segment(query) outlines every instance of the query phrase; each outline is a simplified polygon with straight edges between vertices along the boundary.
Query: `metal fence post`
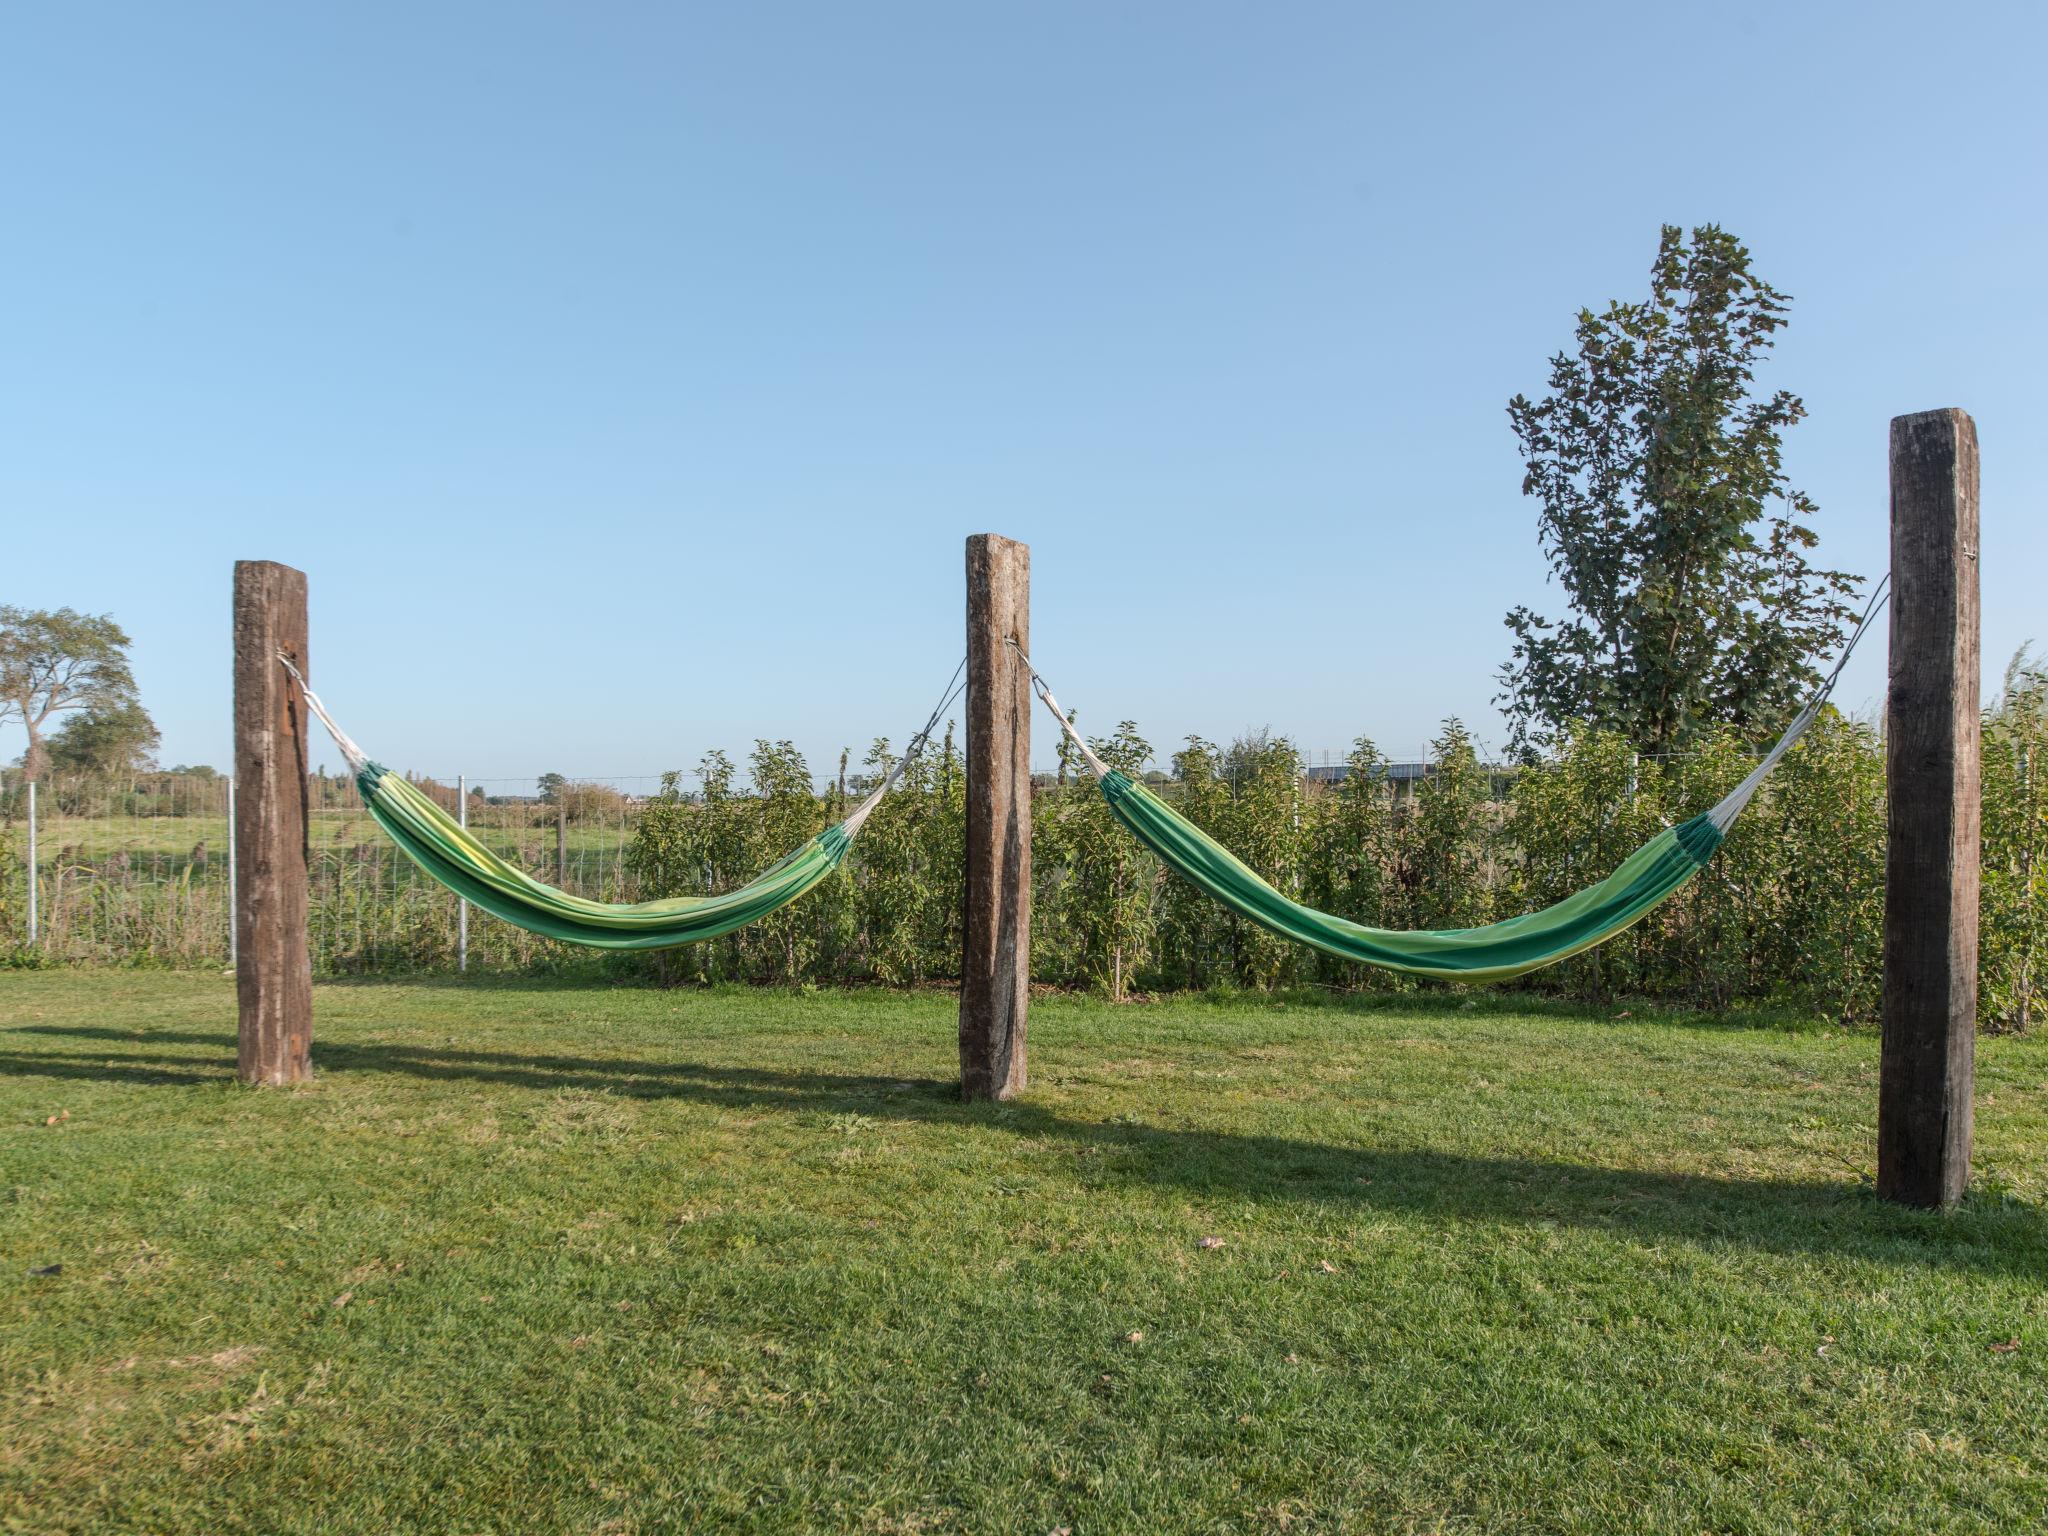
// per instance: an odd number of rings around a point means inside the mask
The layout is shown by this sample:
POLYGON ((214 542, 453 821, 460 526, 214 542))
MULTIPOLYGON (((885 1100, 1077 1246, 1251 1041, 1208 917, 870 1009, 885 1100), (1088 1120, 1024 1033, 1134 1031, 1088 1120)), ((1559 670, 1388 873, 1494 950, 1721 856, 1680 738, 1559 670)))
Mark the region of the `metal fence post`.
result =
POLYGON ((39 927, 38 899, 37 810, 37 784, 32 778, 27 785, 27 900, 26 921, 27 941, 30 946, 37 944, 39 927))
POLYGON ((235 780, 233 775, 227 775, 226 781, 228 897, 228 930, 229 968, 233 970, 238 964, 238 936, 235 915, 237 908, 237 866, 235 828, 235 780))
MULTIPOLYGON (((465 898, 458 898, 458 971, 466 973, 467 968, 469 925, 469 904, 465 898)), ((466 775, 458 775, 458 824, 466 830, 467 824, 467 786, 466 775)))

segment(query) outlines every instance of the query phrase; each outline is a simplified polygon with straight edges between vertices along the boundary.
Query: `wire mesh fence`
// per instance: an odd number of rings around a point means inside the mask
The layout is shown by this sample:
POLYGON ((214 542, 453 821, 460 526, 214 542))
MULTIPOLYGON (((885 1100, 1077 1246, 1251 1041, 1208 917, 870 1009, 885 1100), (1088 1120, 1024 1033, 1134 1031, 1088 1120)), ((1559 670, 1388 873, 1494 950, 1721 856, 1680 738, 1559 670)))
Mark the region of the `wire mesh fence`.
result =
POLYGON ((150 956, 175 965, 225 961, 230 950, 229 784, 217 776, 150 774, 119 780, 74 783, 53 779, 31 787, 0 773, 0 934, 53 959, 132 960, 150 956))
MULTIPOLYGON (((47 779, 30 790, 15 774, 0 774, 0 938, 47 962, 226 966, 233 957, 232 781, 216 774, 148 773, 116 779, 47 779)), ((310 932, 315 969, 325 974, 472 966, 512 968, 534 965, 554 947, 495 919, 464 924, 460 901, 407 862, 377 827, 346 776, 314 775, 307 788, 310 932)), ((422 780, 422 787, 492 850, 549 883, 607 902, 633 899, 626 857, 640 808, 661 780, 652 776, 608 785, 578 785, 552 802, 539 798, 531 781, 481 781, 461 787, 422 780)))

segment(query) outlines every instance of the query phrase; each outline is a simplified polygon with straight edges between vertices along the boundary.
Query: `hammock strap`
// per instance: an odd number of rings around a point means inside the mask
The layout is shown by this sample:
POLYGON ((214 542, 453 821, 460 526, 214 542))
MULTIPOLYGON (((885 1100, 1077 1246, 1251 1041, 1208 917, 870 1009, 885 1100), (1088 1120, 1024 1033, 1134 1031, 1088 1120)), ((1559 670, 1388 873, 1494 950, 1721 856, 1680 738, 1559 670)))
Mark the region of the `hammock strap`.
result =
POLYGON ((352 775, 359 775, 368 763, 367 755, 336 723, 316 693, 312 690, 291 660, 283 653, 279 651, 277 659, 297 685, 309 708, 327 730, 346 761, 352 775))
POLYGON ((1870 601, 1835 664, 1776 743, 1751 772, 1731 792, 1705 814, 1724 836, 1775 766, 1818 718, 1855 647, 1887 602, 1890 576, 1888 572, 1874 591, 1870 601))
POLYGON ((1098 780, 1103 778, 1111 771, 1093 750, 1058 703, 1045 680, 1015 639, 1011 636, 1009 643, 1015 649, 1030 675, 1034 691, 1046 704, 1059 722, 1063 731, 1077 749, 1087 766, 1098 780))

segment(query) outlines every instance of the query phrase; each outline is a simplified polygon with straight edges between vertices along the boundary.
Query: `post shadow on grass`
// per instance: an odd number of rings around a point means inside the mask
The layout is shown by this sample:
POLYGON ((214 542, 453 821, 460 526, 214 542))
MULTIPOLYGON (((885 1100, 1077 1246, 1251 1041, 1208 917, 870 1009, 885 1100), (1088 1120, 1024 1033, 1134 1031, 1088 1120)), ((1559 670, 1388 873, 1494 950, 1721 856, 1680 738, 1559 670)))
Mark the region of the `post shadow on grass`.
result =
MULTIPOLYGON (((1635 1171, 1513 1157, 1480 1157, 1421 1148, 1349 1147, 1298 1139, 1068 1118, 1032 1102, 962 1105, 954 1081, 615 1058, 538 1055, 381 1043, 322 1045, 322 1074, 393 1073, 441 1082, 486 1082, 539 1090, 579 1088, 647 1099, 678 1099, 726 1109, 858 1112, 871 1117, 1052 1140, 1113 1154, 1094 1175, 1102 1183, 1153 1183, 1201 1194, 1305 1202, 1450 1220, 1552 1223, 1638 1240, 1736 1244, 1778 1254, 1826 1253, 1875 1262, 1922 1264, 2032 1278, 2048 1275, 2048 1217, 2033 1207, 1978 1200, 1948 1214, 1910 1210, 1876 1199, 1866 1181, 1813 1182, 1635 1171)), ((190 1045, 216 1048, 223 1058, 123 1053, 113 1057, 0 1052, 0 1074, 192 1086, 231 1081, 233 1035, 32 1024, 7 1033, 135 1046, 190 1045)))

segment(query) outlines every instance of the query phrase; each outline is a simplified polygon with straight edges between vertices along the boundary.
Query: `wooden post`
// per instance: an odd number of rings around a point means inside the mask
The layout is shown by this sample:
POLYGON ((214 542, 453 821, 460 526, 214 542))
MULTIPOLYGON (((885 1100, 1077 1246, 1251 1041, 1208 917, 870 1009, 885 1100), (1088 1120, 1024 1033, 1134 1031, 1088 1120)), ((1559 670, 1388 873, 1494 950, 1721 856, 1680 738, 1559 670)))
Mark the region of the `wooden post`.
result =
POLYGON ((235 564, 233 602, 235 761, 236 793, 234 827, 236 969, 239 1012, 238 1073, 243 1082, 279 1085, 311 1080, 311 988, 308 940, 307 833, 308 718, 301 697, 277 659, 281 652, 309 677, 307 582, 304 573, 272 561, 240 561, 235 564))
POLYGON ((1008 1100, 1025 1087, 1031 888, 1030 680, 1018 648, 1029 649, 1029 546, 997 535, 983 534, 967 539, 966 788, 966 876, 959 1040, 963 1099, 1008 1100))
POLYGON ((557 789, 556 851, 556 888, 567 889, 567 834, 566 784, 557 789))
POLYGON ((1979 466, 1975 425, 1965 412, 1949 409, 1894 418, 1890 438, 1892 592, 1887 720, 1888 838, 1877 1188, 1886 1198, 1921 1206, 1952 1206, 1964 1193, 1971 1153, 1978 952, 1980 803, 1979 466))

